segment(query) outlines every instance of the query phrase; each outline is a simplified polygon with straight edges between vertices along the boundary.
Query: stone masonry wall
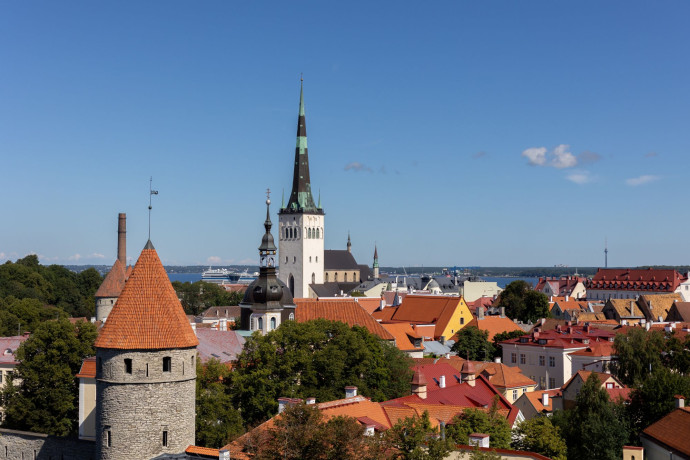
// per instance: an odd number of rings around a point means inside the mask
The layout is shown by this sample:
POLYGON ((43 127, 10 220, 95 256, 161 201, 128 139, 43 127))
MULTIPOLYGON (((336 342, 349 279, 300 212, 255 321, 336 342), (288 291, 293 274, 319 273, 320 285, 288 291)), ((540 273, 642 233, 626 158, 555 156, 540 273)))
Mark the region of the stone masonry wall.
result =
POLYGON ((97 349, 97 372, 96 455, 98 459, 148 459, 165 454, 180 454, 195 441, 195 410, 196 348, 162 350, 119 350, 97 349), (170 357, 172 366, 169 372, 163 372, 163 357, 170 357), (132 359, 132 374, 126 372, 125 359, 132 359), (167 446, 163 445, 163 432, 167 432, 167 446), (107 446, 109 431, 111 444, 107 446))
POLYGON ((0 458, 12 460, 95 460, 95 444, 91 441, 86 441, 73 438, 61 438, 38 433, 27 432, 4 429, 0 429, 0 458))

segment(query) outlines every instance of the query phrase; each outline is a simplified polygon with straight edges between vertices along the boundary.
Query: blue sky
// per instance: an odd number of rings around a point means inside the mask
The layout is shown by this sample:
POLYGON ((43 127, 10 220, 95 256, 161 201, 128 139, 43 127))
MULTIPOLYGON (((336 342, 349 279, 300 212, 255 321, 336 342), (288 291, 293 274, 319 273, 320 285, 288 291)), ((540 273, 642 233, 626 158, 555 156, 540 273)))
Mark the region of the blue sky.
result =
POLYGON ((115 260, 117 212, 128 214, 128 255, 135 259, 146 241, 149 176, 160 194, 153 199, 152 239, 165 264, 255 263, 263 229, 265 189, 270 186, 276 206, 291 187, 300 75, 303 71, 313 192, 321 195, 326 215, 326 248, 344 248, 349 229, 356 259, 369 264, 377 243, 381 265, 509 266, 566 264, 573 267, 602 265, 604 239, 608 237, 610 265, 687 264, 690 244, 686 235, 690 219, 684 207, 690 148, 690 63, 688 59, 690 3, 684 1, 376 2, 28 2, 0 3, 0 262, 36 252, 43 263, 111 264, 115 260))

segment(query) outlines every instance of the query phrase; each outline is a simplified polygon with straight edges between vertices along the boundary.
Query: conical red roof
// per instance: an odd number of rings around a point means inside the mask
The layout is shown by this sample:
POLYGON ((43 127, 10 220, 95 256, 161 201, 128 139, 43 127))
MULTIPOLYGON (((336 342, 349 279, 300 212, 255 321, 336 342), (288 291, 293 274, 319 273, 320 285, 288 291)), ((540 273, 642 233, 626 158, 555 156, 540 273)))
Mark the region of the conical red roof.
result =
POLYGON ((149 240, 140 256, 95 343, 96 348, 127 349, 162 349, 194 347, 198 345, 198 341, 156 252, 149 240))
POLYGON ((118 297, 125 284, 126 276, 125 268, 118 258, 104 279, 94 297, 118 297))

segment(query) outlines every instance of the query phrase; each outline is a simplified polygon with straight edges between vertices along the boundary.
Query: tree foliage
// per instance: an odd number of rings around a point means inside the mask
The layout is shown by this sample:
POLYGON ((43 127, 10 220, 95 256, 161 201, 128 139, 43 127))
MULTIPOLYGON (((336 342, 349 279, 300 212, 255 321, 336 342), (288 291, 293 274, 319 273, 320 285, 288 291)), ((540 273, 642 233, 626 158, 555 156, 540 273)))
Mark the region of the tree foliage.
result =
POLYGON ((6 409, 4 427, 63 436, 77 433, 78 385, 75 376, 78 372, 84 358, 91 356, 96 352, 93 346, 97 333, 94 324, 81 321, 74 325, 66 319, 41 323, 31 336, 18 348, 16 356, 19 362, 15 371, 16 377, 12 377, 2 393, 6 409))
POLYGON ((441 439, 438 430, 431 425, 428 412, 425 411, 421 417, 414 416, 406 418, 398 422, 385 433, 385 441, 389 448, 394 450, 393 458, 408 460, 440 460, 446 457, 452 448, 452 443, 448 440, 441 439))
POLYGON ((37 255, 30 255, 13 263, 9 261, 0 266, 0 320, 0 334, 16 334, 16 325, 22 324, 22 330, 33 330, 38 322, 44 321, 48 317, 52 319, 61 316, 60 312, 51 311, 38 314, 41 318, 34 321, 35 312, 22 317, 27 311, 15 311, 15 307, 27 309, 27 304, 17 306, 16 301, 34 300, 33 305, 39 304, 53 306, 70 316, 92 316, 95 308, 94 294, 103 280, 95 269, 90 268, 77 274, 59 265, 44 266, 39 264, 37 255), (5 325, 12 322, 12 326, 5 325))
POLYGON ((448 426, 446 430, 447 437, 459 444, 469 444, 469 435, 473 433, 483 433, 490 434, 491 446, 497 448, 509 448, 511 441, 511 428, 506 419, 498 411, 498 395, 493 400, 491 407, 488 412, 472 408, 464 409, 462 413, 454 417, 448 426))
POLYGON ((601 383, 594 372, 583 385, 577 398, 575 408, 564 412, 558 411, 553 417, 553 421, 560 429, 568 447, 568 459, 600 459, 612 460, 620 458, 620 453, 629 436, 629 426, 622 405, 611 402, 605 389, 601 387, 601 383))
POLYGON ((244 432, 241 416, 232 404, 232 399, 228 392, 228 388, 223 382, 229 378, 230 372, 227 366, 214 359, 203 365, 198 358, 196 369, 197 373, 196 388, 196 445, 211 447, 221 447, 234 439, 244 432))
POLYGON ((618 377, 622 383, 631 386, 638 384, 645 379, 650 372, 663 364, 661 354, 665 347, 665 341, 663 332, 653 330, 647 331, 642 328, 632 328, 625 334, 618 334, 614 339, 614 352, 617 357, 611 364, 612 373, 618 377))
POLYGON ((517 280, 508 284, 504 290, 499 294, 497 305, 499 307, 505 307, 506 315, 512 319, 517 319, 524 322, 532 321, 533 322, 541 318, 546 318, 550 317, 548 297, 544 294, 533 290, 530 284, 523 280, 517 280))
POLYGON ((495 349, 492 343, 488 341, 488 331, 481 330, 474 326, 466 326, 456 334, 457 340, 450 349, 458 355, 466 359, 480 361, 493 359, 495 349))
POLYGON ((244 450, 258 460, 278 458, 300 460, 363 459, 369 457, 368 439, 363 436, 364 429, 355 419, 348 417, 336 417, 325 420, 322 414, 315 405, 307 405, 302 403, 289 406, 275 419, 273 426, 265 429, 257 429, 244 441, 244 450))
POLYGON ((515 431, 516 439, 513 443, 514 448, 538 453, 553 459, 554 460, 566 460, 567 456, 567 447, 564 439, 561 437, 560 430, 557 426, 553 425, 549 417, 541 416, 536 416, 519 424, 515 431))
POLYGON ((319 402, 344 398, 344 386, 352 385, 357 386, 360 393, 378 402, 409 394, 411 374, 408 357, 396 348, 371 334, 364 328, 356 326, 351 328, 344 323, 320 320, 302 323, 291 321, 285 322, 277 329, 264 336, 255 334, 248 339, 232 374, 231 389, 235 406, 239 407, 246 425, 251 426, 266 420, 277 412, 277 401, 278 397, 316 398, 319 402))
POLYGON ((208 308, 215 306, 232 306, 237 305, 243 300, 243 294, 238 292, 229 292, 217 284, 200 281, 192 283, 175 281, 171 283, 181 301, 186 314, 194 315, 198 315, 208 308))
POLYGON ((675 409, 675 395, 683 395, 686 399, 690 398, 690 376, 684 375, 661 366, 654 369, 652 373, 646 375, 644 379, 631 393, 630 403, 627 408, 632 430, 631 441, 639 444, 639 433, 648 426, 657 421, 675 409))

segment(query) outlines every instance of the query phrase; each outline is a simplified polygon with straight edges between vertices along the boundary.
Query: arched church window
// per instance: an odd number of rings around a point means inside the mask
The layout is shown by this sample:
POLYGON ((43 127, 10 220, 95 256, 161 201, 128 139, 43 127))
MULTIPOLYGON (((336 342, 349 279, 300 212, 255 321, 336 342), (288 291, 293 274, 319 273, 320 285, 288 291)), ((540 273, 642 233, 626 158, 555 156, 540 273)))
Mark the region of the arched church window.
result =
POLYGON ((315 284, 315 273, 312 273, 311 280, 312 278, 312 284, 315 284))
POLYGON ((325 282, 329 282, 329 275, 327 272, 325 275, 325 282))
POLYGON ((263 330, 263 318, 259 317, 257 320, 258 330, 263 330))
POLYGON ((337 282, 338 280, 338 275, 337 271, 334 275, 334 281, 337 282))
POLYGON ((356 282, 357 280, 356 272, 353 272, 352 279, 353 282, 356 282))
POLYGON ((320 233, 319 228, 316 228, 316 238, 319 239, 320 237, 320 233))
POLYGON ((296 263, 296 256, 293 256, 293 263, 296 263))
POLYGON ((309 261, 311 264, 312 260, 312 256, 309 257, 309 261))
POLYGON ((288 261, 288 256, 286 256, 285 258, 285 262, 287 265, 288 261))
POLYGON ((276 318, 274 317, 273 316, 270 320, 270 329, 272 330, 276 329, 276 318))
POLYGON ((348 274, 346 273, 344 273, 344 282, 348 282, 348 274))
POLYGON ((295 318, 295 317, 294 313, 290 313, 289 316, 289 320, 294 320, 295 318))
POLYGON ((313 229, 309 228, 308 227, 307 238, 311 239, 312 235, 312 230, 313 229))

